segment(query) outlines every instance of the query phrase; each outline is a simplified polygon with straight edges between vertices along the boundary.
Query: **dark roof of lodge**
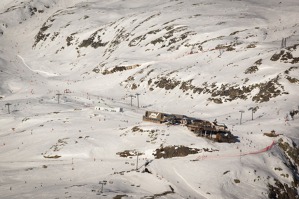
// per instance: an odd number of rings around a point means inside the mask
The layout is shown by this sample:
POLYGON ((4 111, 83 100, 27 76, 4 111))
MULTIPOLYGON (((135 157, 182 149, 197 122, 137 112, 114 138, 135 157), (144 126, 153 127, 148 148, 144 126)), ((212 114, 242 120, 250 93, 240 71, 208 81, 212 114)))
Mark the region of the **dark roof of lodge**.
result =
POLYGON ((172 114, 160 112, 152 111, 147 111, 145 112, 152 113, 158 113, 162 114, 167 117, 171 117, 172 116, 179 119, 185 119, 197 121, 203 121, 202 119, 191 117, 185 115, 177 114, 172 114))

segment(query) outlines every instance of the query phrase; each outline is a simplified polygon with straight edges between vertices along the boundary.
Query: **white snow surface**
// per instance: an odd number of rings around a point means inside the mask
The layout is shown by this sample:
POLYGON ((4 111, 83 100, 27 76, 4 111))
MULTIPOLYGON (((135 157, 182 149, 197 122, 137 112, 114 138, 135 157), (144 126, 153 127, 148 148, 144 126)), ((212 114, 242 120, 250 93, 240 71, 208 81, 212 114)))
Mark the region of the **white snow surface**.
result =
POLYGON ((294 120, 284 120, 290 111, 299 109, 299 81, 292 82, 287 79, 299 79, 299 63, 291 63, 292 59, 299 56, 299 46, 289 50, 294 58, 285 60, 272 61, 271 56, 299 43, 299 0, 249 0, 237 1, 225 0, 153 1, 139 0, 114 0, 110 1, 94 0, 1 0, 0 8, 0 198, 6 199, 19 198, 112 198, 117 196, 125 198, 253 198, 268 198, 268 184, 274 184, 274 178, 291 186, 292 172, 284 163, 285 157, 276 144, 268 151, 256 153, 280 139, 299 144, 299 116, 295 115, 294 120), (225 123, 239 141, 235 143, 219 143, 196 136, 184 126, 170 126, 141 121, 146 110, 182 114, 211 121, 217 118, 218 122, 225 123), (245 97, 228 100, 227 96, 213 96, 208 92, 183 91, 180 87, 181 83, 190 81, 193 86, 202 88, 206 85, 212 90, 222 86, 240 88, 260 83, 266 83, 274 79, 279 79, 274 87, 281 90, 280 94, 262 102, 253 99, 261 91, 257 87, 248 92, 245 97), (212 149, 216 151, 166 159, 155 159, 153 152, 161 146, 180 145, 201 149, 212 149), (142 173, 143 167, 136 171, 137 156, 124 158, 116 154, 126 150, 138 151, 142 154, 137 157, 139 167, 151 160, 147 168, 151 173, 142 173), (162 88, 154 85, 162 77, 181 82, 172 89, 162 88), (109 107, 121 107, 124 111, 120 113, 94 110, 99 103, 109 107), (273 138, 262 135, 274 129, 280 136, 273 138), (132 107, 129 95, 139 93, 140 107, 137 107, 137 98, 133 99, 132 107), (257 65, 258 70, 252 73, 244 73, 248 68, 257 65), (104 74, 122 65, 126 70, 104 74), (144 132, 132 132, 134 126, 141 128, 144 132), (252 118, 250 107, 258 107, 252 118), (222 103, 212 102, 213 97, 222 99, 222 103), (245 111, 240 125, 240 109, 245 111), (286 46, 282 47, 282 38, 286 38, 286 46), (106 181, 102 191, 99 183, 106 181), (9 115, 7 103, 11 103, 9 115), (44 158, 58 156, 60 158, 44 158), (60 100, 58 105, 58 92, 60 100))

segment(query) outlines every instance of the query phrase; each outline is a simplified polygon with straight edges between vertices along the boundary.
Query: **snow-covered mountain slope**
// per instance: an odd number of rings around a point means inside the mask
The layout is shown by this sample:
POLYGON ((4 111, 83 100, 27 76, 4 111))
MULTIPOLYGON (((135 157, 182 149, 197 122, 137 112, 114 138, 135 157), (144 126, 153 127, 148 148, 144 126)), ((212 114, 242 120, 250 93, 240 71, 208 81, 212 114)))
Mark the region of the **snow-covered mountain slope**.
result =
POLYGON ((1 0, 0 5, 0 138, 0 191, 3 198, 123 198, 298 198, 298 146, 299 115, 295 114, 292 121, 290 113, 299 109, 299 41, 298 2, 294 0, 245 1, 229 0, 152 1, 138 0, 89 1, 77 0, 1 0), (141 121, 145 110, 182 114, 207 120, 217 120, 226 124, 239 141, 235 143, 218 143, 196 136, 185 127, 159 125, 141 121), (154 152, 171 146, 174 151, 183 146, 197 149, 198 153, 189 156, 157 159, 154 152), (93 110, 97 104, 107 107, 120 107, 125 110, 121 114, 93 110), (150 161, 145 173, 135 171, 137 158, 140 166, 150 161), (131 95, 139 94, 141 108, 137 107, 136 97, 131 107, 131 95), (268 137, 263 134, 275 130, 279 137, 268 137), (102 195, 98 192, 101 188, 99 181, 104 182, 102 195), (7 114, 9 106, 11 113, 7 114))

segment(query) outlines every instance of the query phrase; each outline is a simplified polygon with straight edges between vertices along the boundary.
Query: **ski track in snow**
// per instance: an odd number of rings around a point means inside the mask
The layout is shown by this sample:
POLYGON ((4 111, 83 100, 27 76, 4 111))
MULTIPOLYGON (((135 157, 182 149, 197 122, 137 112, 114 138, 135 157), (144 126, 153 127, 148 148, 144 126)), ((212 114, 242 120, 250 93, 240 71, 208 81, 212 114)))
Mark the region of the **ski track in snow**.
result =
POLYGON ((17 55, 22 61, 23 63, 30 71, 35 72, 40 74, 44 74, 46 76, 58 76, 55 74, 44 71, 38 70, 34 70, 29 66, 27 65, 23 57, 19 55, 17 55))
POLYGON ((290 138, 294 139, 299 140, 299 138, 298 137, 288 136, 290 138))
POLYGON ((202 197, 202 198, 206 199, 208 199, 201 194, 203 193, 201 193, 197 190, 191 185, 190 185, 186 179, 180 174, 178 172, 174 167, 173 169, 176 175, 182 179, 187 186, 202 197))

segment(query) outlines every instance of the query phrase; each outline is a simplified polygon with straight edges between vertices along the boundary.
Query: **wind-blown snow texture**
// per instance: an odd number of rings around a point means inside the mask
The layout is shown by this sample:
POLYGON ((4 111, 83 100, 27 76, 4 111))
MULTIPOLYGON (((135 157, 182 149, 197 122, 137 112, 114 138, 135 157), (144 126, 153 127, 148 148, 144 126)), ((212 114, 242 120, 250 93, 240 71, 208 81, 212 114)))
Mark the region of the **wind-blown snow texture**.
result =
POLYGON ((1 0, 0 6, 0 198, 160 198, 272 198, 270 186, 278 187, 277 181, 283 184, 282 188, 298 197, 298 162, 280 144, 287 143, 295 149, 295 143, 299 144, 299 115, 295 114, 292 121, 290 112, 299 110, 298 94, 299 88, 299 2, 295 0, 269 0, 265 1, 249 0, 191 0, 187 1, 131 0, 96 1, 64 0, 1 0), (141 121, 145 110, 182 114, 211 121, 217 118, 218 122, 226 124, 240 142, 234 143, 216 143, 197 136, 184 127, 160 125, 141 121), (197 154, 167 159, 155 159, 153 152, 162 146, 179 145, 200 149, 197 154), (121 107, 125 111, 120 113, 93 110, 95 106, 121 107), (147 168, 151 173, 143 172, 144 166, 135 172, 137 156, 134 151, 138 151, 139 167, 149 161, 147 168), (140 108, 137 107, 137 98, 133 98, 133 107, 129 95, 139 93, 140 108), (278 137, 268 137, 263 134, 276 130, 278 137), (122 157, 118 154, 127 150, 131 152, 129 157, 122 157), (240 110, 245 111, 240 122, 240 110), (101 194, 101 183, 106 181, 101 194), (56 102, 60 92, 60 104, 56 102), (134 126, 141 130, 135 131, 134 126))

